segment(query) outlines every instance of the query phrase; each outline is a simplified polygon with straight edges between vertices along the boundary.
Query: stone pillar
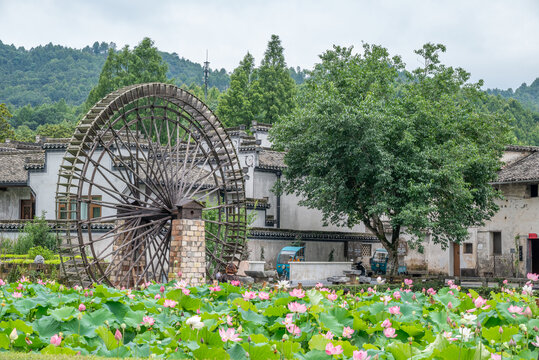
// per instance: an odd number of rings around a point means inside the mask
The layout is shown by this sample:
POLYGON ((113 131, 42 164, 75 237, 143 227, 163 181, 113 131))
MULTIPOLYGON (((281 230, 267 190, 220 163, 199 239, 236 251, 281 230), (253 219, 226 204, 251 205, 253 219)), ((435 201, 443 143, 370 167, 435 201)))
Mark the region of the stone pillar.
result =
POLYGON ((187 280, 190 286, 196 286, 204 284, 206 281, 205 229, 204 221, 200 219, 193 219, 179 218, 172 220, 172 226, 170 250, 170 256, 168 280, 170 281, 178 279, 178 272, 182 272, 182 279, 187 280))

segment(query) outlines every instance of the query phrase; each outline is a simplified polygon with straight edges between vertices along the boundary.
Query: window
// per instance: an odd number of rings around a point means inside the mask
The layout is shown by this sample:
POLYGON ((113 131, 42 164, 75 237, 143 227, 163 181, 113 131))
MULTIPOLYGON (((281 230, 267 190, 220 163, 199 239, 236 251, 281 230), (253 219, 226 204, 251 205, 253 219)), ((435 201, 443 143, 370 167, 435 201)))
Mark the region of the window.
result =
POLYGON ((361 257, 371 257, 372 245, 370 244, 361 244, 361 257))
POLYGON ((502 253, 502 245, 501 232, 492 232, 492 240, 493 248, 492 246, 493 251, 493 255, 501 255, 502 253))
POLYGON ((473 244, 471 243, 464 243, 464 254, 472 254, 473 252, 473 244))
POLYGON ((531 185, 530 186, 530 197, 535 198, 533 197, 538 197, 539 193, 538 192, 538 184, 533 184, 531 185))
MULTIPOLYGON (((82 201, 80 209, 81 213, 81 219, 97 218, 102 216, 101 208, 101 204, 95 202, 100 202, 103 196, 97 195, 89 197, 85 196, 82 201)), ((69 201, 60 203, 58 205, 58 219, 76 219, 76 208, 77 204, 74 200, 70 199, 69 201)))

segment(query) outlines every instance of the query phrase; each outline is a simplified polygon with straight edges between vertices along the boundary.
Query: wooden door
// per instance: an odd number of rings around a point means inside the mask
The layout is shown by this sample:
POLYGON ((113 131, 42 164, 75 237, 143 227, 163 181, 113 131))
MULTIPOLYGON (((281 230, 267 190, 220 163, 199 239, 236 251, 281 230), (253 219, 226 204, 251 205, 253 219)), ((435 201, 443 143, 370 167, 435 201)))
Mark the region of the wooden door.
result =
POLYGON ((453 270, 454 276, 460 276, 460 244, 453 243, 453 270))
POLYGON ((29 220, 33 219, 34 215, 34 211, 33 200, 21 200, 20 203, 20 219, 29 220))

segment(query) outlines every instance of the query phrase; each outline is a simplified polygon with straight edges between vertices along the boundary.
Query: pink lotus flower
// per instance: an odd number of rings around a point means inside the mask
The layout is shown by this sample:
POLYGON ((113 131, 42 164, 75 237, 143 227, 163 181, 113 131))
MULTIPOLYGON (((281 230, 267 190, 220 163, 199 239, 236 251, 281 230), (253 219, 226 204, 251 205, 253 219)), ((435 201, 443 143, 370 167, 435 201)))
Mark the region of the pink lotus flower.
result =
POLYGON ((494 360, 502 360, 502 358, 501 354, 492 353, 491 356, 491 358, 489 359, 494 360))
POLYGON ((506 278, 504 281, 503 279, 503 284, 506 285, 508 284, 508 280, 506 278))
POLYGON ((270 294, 266 292, 260 291, 258 294, 259 298, 262 300, 269 300, 270 296, 270 294))
POLYGON ((331 301, 335 301, 338 297, 338 295, 334 292, 333 292, 329 294, 328 293, 327 298, 331 301))
POLYGON ((234 325, 233 324, 232 320, 234 319, 229 315, 227 315, 226 318, 227 320, 227 324, 230 326, 234 325))
POLYGON ((58 334, 56 334, 52 336, 50 340, 50 343, 58 347, 59 346, 60 346, 62 339, 58 334))
POLYGON ((294 324, 289 324, 291 325, 287 325, 286 328, 288 332, 295 336, 299 336, 301 335, 301 331, 299 327, 294 324))
POLYGON ((85 311, 86 309, 85 305, 82 303, 78 306, 78 310, 81 312, 85 311))
POLYGON ((37 283, 40 285, 45 285, 45 283, 40 279, 38 279, 37 283))
POLYGON ((307 310, 306 306, 297 302, 292 302, 288 304, 288 308, 291 312, 300 313, 305 313, 307 310))
POLYGON ((289 291, 290 296, 297 297, 297 298, 301 298, 305 297, 305 291, 301 289, 298 288, 294 288, 290 293, 289 291))
POLYGON ((5 281, 2 279, 0 279, 0 286, 2 286, 6 285, 5 281))
POLYGON ((242 341, 242 338, 239 338, 239 334, 236 333, 234 328, 228 328, 226 331, 220 328, 219 333, 223 342, 231 341, 234 342, 242 341))
POLYGON ((512 313, 515 314, 513 313, 518 313, 518 314, 522 313, 523 309, 522 307, 514 306, 515 305, 510 305, 508 308, 508 312, 512 313))
POLYGON ((536 336, 536 340, 534 343, 533 341, 530 343, 536 347, 539 347, 539 336, 536 336))
POLYGON ((393 315, 397 315, 400 314, 400 307, 398 306, 392 306, 394 307, 389 307, 389 310, 388 308, 389 313, 393 315))
POLYGON ((18 292, 13 292, 12 296, 15 298, 20 298, 22 297, 22 293, 18 292))
POLYGON ((429 288, 427 291, 428 294, 432 296, 436 294, 436 292, 433 288, 429 288))
POLYGON ((163 306, 166 307, 174 308, 176 306, 177 302, 173 300, 167 299, 165 299, 164 302, 163 306))
POLYGON ((343 351, 341 345, 336 346, 336 348, 330 341, 326 346, 325 350, 326 354, 331 355, 338 355, 342 353, 343 351))
POLYGON ((242 295, 244 300, 251 300, 256 298, 257 296, 256 292, 246 291, 244 291, 246 292, 242 295))
POLYGON ((398 335, 395 334, 395 329, 391 327, 390 327, 383 330, 384 335, 388 338, 394 338, 398 335))
POLYGON ((294 314, 290 313, 288 314, 287 314, 283 322, 281 323, 284 324, 286 326, 293 324, 293 315, 294 314))
POLYGON ((214 287, 210 286, 209 288, 210 292, 217 292, 221 291, 221 289, 219 285, 218 285, 214 287))
POLYGON ((160 292, 163 293, 164 293, 165 289, 165 287, 163 286, 160 287, 160 292))
POLYGON ((380 297, 380 300, 384 302, 384 305, 386 305, 392 300, 391 296, 387 295, 383 295, 385 296, 380 297))
POLYGON ((406 285, 409 287, 411 287, 413 283, 413 280, 409 279, 404 279, 405 286, 406 285))
POLYGON ((484 306, 487 302, 488 301, 480 296, 479 296, 473 301, 476 308, 480 308, 484 306))
POLYGON ((334 338, 334 334, 330 331, 328 331, 324 336, 324 338, 331 340, 334 338))
POLYGON ((240 281, 236 280, 232 280, 230 283, 231 285, 236 286, 240 286, 240 281))
POLYGON ((539 281, 539 274, 532 273, 528 273, 527 276, 528 279, 534 282, 539 281))
POLYGON ((143 319, 142 324, 146 325, 147 326, 152 326, 155 322, 154 318, 149 316, 144 316, 143 319))
POLYGON ((447 309, 452 309, 453 307, 452 303, 450 302, 452 301, 449 301, 447 307, 449 308, 447 309))
POLYGON ((18 290, 23 290, 24 288, 22 284, 19 284, 17 287, 18 290))
POLYGON ((187 296, 190 295, 190 290, 186 288, 183 288, 182 290, 183 294, 187 296))
POLYGON ((321 288, 324 286, 322 283, 318 282, 315 286, 315 288, 318 288, 316 289, 321 288))
POLYGON ((452 341, 457 341, 458 339, 459 338, 452 337, 452 333, 450 332, 445 331, 444 330, 443 335, 448 341, 454 342, 452 341))
POLYGON ((181 281, 176 281, 175 285, 175 289, 183 289, 187 287, 188 286, 188 282, 184 280, 179 280, 181 281))
POLYGON ((394 299, 399 300, 401 297, 401 295, 399 291, 395 291, 393 294, 394 299))
POLYGON ((352 359, 355 360, 368 360, 371 358, 366 351, 362 350, 356 351, 358 350, 354 350, 352 359))
POLYGON ((390 320, 389 319, 385 319, 382 323, 381 327, 382 326, 384 328, 388 328, 392 326, 392 324, 390 320))
POLYGON ((122 334, 117 328, 114 336, 114 337, 119 343, 122 339, 122 334))
POLYGON ((529 306, 527 306, 526 309, 525 309, 519 314, 524 315, 531 318, 532 316, 532 312, 529 306))
POLYGON ((154 297, 154 299, 155 299, 157 300, 161 298, 160 294, 156 294, 154 297))
POLYGON ((345 328, 344 326, 342 337, 350 339, 352 335, 354 332, 354 330, 347 326, 345 328))

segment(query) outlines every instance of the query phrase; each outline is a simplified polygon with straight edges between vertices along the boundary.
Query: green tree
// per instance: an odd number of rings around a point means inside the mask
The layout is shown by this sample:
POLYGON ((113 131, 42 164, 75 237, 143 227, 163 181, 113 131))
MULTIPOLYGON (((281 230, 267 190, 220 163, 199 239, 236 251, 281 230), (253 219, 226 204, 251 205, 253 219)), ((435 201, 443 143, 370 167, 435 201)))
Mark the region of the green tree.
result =
POLYGON ((36 133, 42 136, 56 138, 71 138, 74 132, 76 127, 76 123, 63 121, 64 122, 56 124, 47 124, 41 125, 37 128, 36 133))
POLYGON ((438 54, 446 49, 440 45, 427 44, 416 53, 424 58, 424 66, 413 72, 405 83, 398 80, 398 71, 404 68, 399 57, 390 57, 386 49, 379 46, 364 45, 364 56, 354 55, 351 48, 335 47, 321 55, 321 63, 316 65, 299 98, 300 106, 273 127, 272 136, 277 147, 287 151, 284 190, 302 197, 301 205, 322 210, 325 221, 344 226, 352 226, 363 222, 389 252, 392 272, 396 271, 398 245, 404 233, 411 238, 410 245, 420 247, 430 233, 430 240, 445 247, 451 242, 460 242, 467 238, 467 228, 479 224, 493 215, 497 209, 495 201, 499 193, 488 183, 495 180, 508 130, 504 117, 483 110, 478 105, 486 95, 478 89, 481 84, 468 84, 469 74, 459 68, 447 67, 439 63, 438 54))
POLYGON ((264 55, 261 65, 256 72, 256 76, 257 82, 253 83, 252 90, 252 101, 253 111, 256 115, 257 120, 272 124, 275 123, 280 116, 289 114, 295 106, 295 100, 296 86, 286 66, 284 55, 284 50, 278 35, 272 35, 264 55))
POLYGON ((25 125, 21 125, 15 129, 15 140, 19 141, 28 142, 34 142, 36 133, 27 126, 25 125))
POLYGON ((248 52, 244 57, 240 64, 233 72, 230 77, 230 87, 222 96, 220 100, 217 113, 221 120, 228 126, 237 126, 243 124, 249 127, 254 117, 251 95, 251 81, 253 76, 254 66, 254 57, 248 52))
POLYGON ((0 105, 0 142, 4 142, 7 138, 13 139, 15 134, 11 126, 8 121, 8 120, 11 116, 11 115, 6 106, 3 102, 0 105))
POLYGON ((155 47, 153 42, 150 38, 145 38, 131 51, 127 45, 120 51, 116 53, 111 47, 108 51, 108 56, 100 75, 98 83, 90 92, 85 103, 85 108, 90 108, 102 98, 111 92, 122 87, 134 84, 150 82, 167 82, 166 74, 168 67, 155 47))

